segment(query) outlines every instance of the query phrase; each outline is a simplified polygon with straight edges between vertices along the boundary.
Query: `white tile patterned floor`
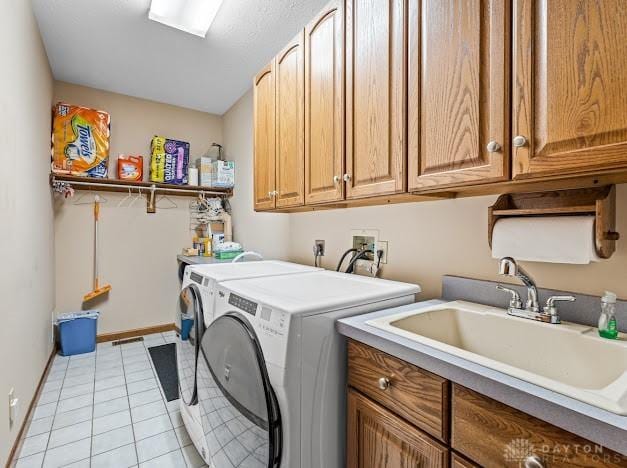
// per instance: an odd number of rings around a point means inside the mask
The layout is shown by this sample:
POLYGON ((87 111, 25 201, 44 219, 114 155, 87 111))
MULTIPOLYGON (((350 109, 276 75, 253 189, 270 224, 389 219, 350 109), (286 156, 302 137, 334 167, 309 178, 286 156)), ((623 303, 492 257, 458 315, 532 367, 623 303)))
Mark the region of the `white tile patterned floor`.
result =
POLYGON ((109 343, 98 344, 96 352, 68 357, 56 355, 36 408, 17 462, 17 468, 44 467, 100 468, 151 467, 166 468, 170 467, 193 468, 205 466, 186 432, 179 410, 179 400, 166 402, 147 349, 152 346, 176 342, 174 331, 143 336, 145 341, 113 346, 109 343))

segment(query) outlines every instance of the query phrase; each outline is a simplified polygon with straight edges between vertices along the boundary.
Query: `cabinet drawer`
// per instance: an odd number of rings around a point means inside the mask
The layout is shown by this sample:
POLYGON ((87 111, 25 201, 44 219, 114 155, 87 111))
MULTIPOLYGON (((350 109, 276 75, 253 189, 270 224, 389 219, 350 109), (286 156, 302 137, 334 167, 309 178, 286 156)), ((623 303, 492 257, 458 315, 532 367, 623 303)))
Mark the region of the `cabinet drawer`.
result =
POLYGON ((536 464, 530 466, 563 467, 627 467, 627 458, 570 433, 459 385, 453 385, 452 422, 452 448, 485 467, 524 466, 525 460, 535 456, 536 464))
POLYGON ((348 347, 348 384, 353 387, 429 434, 443 441, 448 441, 449 425, 449 382, 445 379, 364 344, 349 340, 348 347), (386 388, 380 388, 379 379, 387 379, 389 383, 386 388))

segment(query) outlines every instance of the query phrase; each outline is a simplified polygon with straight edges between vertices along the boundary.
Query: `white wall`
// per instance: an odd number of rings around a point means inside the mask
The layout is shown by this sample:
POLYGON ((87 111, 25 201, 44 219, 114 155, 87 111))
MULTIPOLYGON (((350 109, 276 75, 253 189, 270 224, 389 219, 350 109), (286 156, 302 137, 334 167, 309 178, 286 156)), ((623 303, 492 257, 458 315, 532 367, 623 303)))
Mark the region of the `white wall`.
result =
POLYGON ((0 55, 4 64, 0 79, 0 159, 2 167, 0 171, 0 290, 2 323, 0 330, 0 465, 5 463, 52 349, 51 330, 51 314, 54 306, 53 247, 53 216, 51 196, 48 181, 50 149, 50 113, 52 101, 52 78, 49 66, 29 1, 0 0, 0 55), (12 386, 21 402, 19 420, 9 429, 7 395, 12 386))
MULTIPOLYGON (((326 268, 334 268, 342 252, 350 246, 350 229, 379 229, 379 239, 389 241, 388 262, 382 270, 382 277, 421 284, 423 291, 422 298, 439 297, 441 290, 441 276, 447 274, 494 280, 504 280, 497 273, 497 261, 492 258, 487 239, 487 210, 497 197, 491 196, 426 202, 290 214, 290 259, 303 262, 311 262, 312 245, 315 239, 325 239, 327 253, 323 263, 326 268)), ((525 262, 524 266, 541 287, 601 295, 606 288, 627 299, 627 238, 617 243, 618 248, 611 259, 588 265, 567 265, 525 262)), ((617 189, 617 228, 623 235, 627 234, 627 185, 619 185, 617 189)))
MULTIPOLYGON (((189 204, 192 199, 188 197, 170 197, 178 207, 174 209, 158 209, 154 215, 146 213, 146 199, 136 201, 132 207, 118 206, 125 194, 104 193, 108 203, 102 204, 100 230, 101 261, 100 274, 102 280, 112 285, 112 290, 104 300, 89 304, 101 310, 98 333, 105 333, 172 323, 180 290, 176 257, 184 247, 191 246, 193 235, 190 231, 189 204)), ((156 134, 190 142, 192 160, 204 153, 212 142, 222 143, 222 121, 219 116, 61 82, 55 82, 55 100, 106 110, 111 116, 110 177, 115 178, 116 160, 119 153, 144 155, 144 180, 148 179, 149 147, 151 138, 156 134)), ((92 287, 93 204, 74 205, 81 193, 88 193, 81 201, 93 201, 93 194, 79 191, 74 200, 56 200, 55 205, 56 260, 57 292, 56 310, 60 312, 80 310, 82 298, 92 287)), ((169 205, 164 201, 161 206, 169 205)))
POLYGON ((224 144, 227 159, 235 160, 236 176, 236 188, 231 203, 233 210, 233 226, 235 239, 243 244, 245 249, 258 251, 263 254, 265 258, 286 259, 288 255, 289 235, 289 215, 285 214, 255 212, 253 208, 253 93, 250 89, 246 94, 241 97, 223 117, 224 144))

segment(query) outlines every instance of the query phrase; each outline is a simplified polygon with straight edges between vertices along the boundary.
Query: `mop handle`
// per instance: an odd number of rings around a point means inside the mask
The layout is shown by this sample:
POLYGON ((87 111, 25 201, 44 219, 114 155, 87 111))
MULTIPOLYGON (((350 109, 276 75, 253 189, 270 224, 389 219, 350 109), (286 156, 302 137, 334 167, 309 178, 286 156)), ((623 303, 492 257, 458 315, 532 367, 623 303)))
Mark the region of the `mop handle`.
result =
POLYGON ((99 286, 98 271, 99 254, 98 249, 98 243, 99 239, 98 232, 98 225, 100 206, 100 198, 96 194, 94 204, 94 227, 95 231, 94 244, 94 282, 93 289, 97 290, 99 286))

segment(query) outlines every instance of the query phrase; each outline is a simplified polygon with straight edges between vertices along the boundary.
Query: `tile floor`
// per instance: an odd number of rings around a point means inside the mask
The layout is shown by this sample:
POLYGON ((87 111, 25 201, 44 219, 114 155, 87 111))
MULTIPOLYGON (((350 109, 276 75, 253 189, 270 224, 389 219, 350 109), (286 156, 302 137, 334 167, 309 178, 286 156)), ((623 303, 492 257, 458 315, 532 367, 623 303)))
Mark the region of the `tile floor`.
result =
POLYGON ((36 408, 17 462, 17 468, 32 467, 91 467, 96 468, 105 467, 120 468, 137 466, 166 468, 171 467, 193 468, 205 466, 185 430, 179 410, 179 400, 166 402, 152 363, 147 348, 175 341, 174 331, 144 336, 144 341, 115 346, 102 342, 93 353, 66 357, 56 355, 36 408))

